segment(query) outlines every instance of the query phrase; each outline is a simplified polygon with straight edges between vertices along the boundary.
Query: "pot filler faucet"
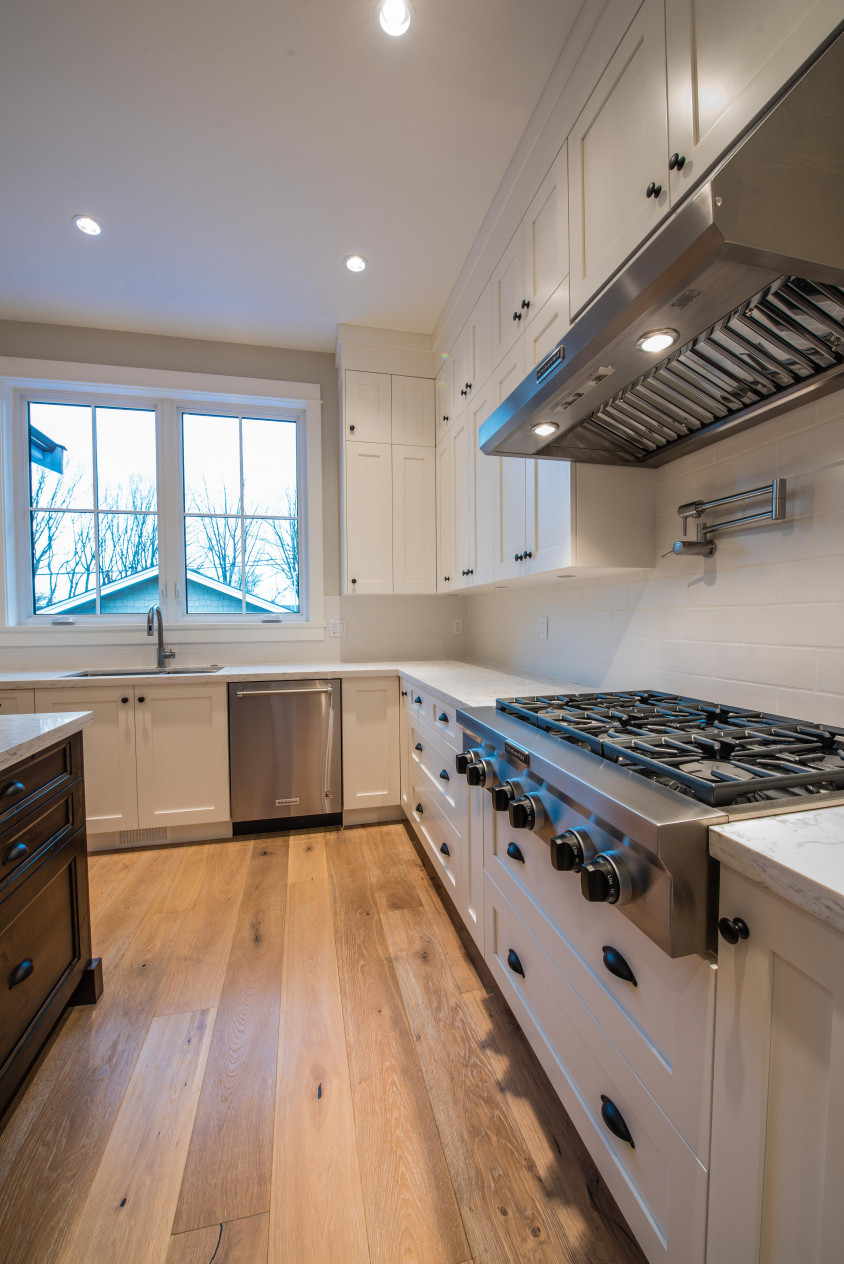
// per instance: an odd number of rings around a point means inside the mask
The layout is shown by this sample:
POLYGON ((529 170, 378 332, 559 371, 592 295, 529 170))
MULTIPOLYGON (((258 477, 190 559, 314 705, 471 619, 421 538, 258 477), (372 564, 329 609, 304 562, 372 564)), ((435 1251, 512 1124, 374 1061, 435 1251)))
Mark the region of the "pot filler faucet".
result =
POLYGON ((164 670, 167 660, 175 657, 175 651, 164 648, 164 641, 163 622, 160 607, 154 603, 149 609, 147 616, 147 634, 150 638, 154 633, 156 618, 158 623, 157 642, 157 669, 164 670))

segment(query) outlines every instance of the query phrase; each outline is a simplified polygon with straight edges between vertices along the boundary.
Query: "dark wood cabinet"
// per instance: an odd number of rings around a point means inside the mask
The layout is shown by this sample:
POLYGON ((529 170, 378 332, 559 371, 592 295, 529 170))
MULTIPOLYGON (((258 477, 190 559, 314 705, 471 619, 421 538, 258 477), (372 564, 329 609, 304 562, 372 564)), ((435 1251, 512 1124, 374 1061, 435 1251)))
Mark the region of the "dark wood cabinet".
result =
POLYGON ((0 1113, 4 1110, 67 1004, 97 1000, 100 989, 99 964, 91 961, 91 949, 81 733, 0 773, 0 1113))

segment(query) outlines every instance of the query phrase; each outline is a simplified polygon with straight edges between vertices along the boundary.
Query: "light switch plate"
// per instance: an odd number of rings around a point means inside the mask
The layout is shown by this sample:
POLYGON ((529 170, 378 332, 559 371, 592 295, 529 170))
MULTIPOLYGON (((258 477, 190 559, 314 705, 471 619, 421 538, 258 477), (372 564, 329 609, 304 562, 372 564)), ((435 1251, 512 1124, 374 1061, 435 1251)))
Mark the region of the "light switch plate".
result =
POLYGON ((539 616, 539 633, 540 639, 548 640, 549 626, 548 616, 539 616))
POLYGON ((328 627, 329 629, 329 637, 334 638, 341 638, 346 636, 346 621, 338 619, 330 619, 328 627))
POLYGON ((461 635, 463 630, 463 623, 462 619, 453 619, 452 624, 453 635, 461 635))

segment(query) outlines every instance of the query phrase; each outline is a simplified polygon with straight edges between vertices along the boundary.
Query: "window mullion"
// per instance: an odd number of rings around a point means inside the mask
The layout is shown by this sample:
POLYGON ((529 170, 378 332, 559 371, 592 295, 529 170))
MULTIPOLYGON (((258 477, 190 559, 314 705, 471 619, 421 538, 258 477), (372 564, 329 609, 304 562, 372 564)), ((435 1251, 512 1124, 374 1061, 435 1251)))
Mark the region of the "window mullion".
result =
POLYGON ((99 537, 99 497, 98 474, 97 431, 97 407, 91 402, 92 432, 92 461, 93 495, 94 564, 95 574, 95 611, 97 615, 101 614, 101 587, 99 537))

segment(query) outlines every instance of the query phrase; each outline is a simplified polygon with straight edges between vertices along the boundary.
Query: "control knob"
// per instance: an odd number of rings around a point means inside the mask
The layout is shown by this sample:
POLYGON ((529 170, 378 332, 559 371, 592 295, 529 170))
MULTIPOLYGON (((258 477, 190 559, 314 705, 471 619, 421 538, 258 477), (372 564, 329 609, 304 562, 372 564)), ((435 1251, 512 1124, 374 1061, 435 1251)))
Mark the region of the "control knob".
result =
POLYGON ((602 852, 583 865, 580 873, 582 894, 589 902, 606 902, 612 904, 625 904, 632 898, 632 882, 628 871, 622 860, 602 852))
POLYGON ((585 863, 596 853, 591 838, 587 831, 581 828, 572 828, 551 839, 550 844, 551 864, 556 871, 579 873, 585 863))
POLYGON ((545 813, 541 800, 533 795, 524 795, 510 801, 508 805, 509 820, 512 828, 533 830, 542 825, 545 817, 545 813))
POLYGON ((479 760, 467 769, 467 781, 469 785, 485 787, 491 789, 496 785, 497 777, 492 763, 487 760, 479 760))
POLYGON ((506 780, 492 790, 492 801, 494 810, 498 812, 503 812, 508 810, 511 801, 515 799, 519 796, 519 787, 510 781, 506 780))
POLYGON ((481 752, 477 750, 470 750, 457 754, 455 761, 456 771, 461 775, 467 775, 469 768, 474 764, 480 760, 481 752))

